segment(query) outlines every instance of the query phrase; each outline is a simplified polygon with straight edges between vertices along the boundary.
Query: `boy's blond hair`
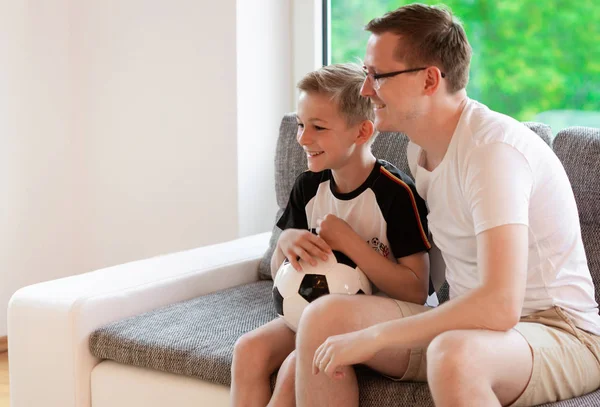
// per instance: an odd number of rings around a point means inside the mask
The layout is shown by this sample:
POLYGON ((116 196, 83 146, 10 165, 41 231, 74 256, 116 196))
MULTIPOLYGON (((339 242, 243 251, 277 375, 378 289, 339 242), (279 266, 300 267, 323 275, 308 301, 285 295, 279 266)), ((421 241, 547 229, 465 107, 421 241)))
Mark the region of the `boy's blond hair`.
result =
POLYGON ((365 73, 360 65, 349 63, 343 64, 335 64, 323 67, 304 76, 299 82, 297 86, 299 90, 309 93, 315 93, 329 95, 333 101, 337 104, 338 110, 345 118, 348 125, 352 126, 366 120, 374 121, 374 114, 370 99, 360 95, 360 91, 365 78, 365 73))

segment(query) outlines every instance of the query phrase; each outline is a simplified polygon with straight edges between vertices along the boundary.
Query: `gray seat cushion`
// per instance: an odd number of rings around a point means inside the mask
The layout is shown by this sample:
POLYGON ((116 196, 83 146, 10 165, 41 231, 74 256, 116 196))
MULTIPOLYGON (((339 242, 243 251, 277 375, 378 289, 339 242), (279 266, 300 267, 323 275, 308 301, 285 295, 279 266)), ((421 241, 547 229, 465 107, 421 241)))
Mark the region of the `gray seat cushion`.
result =
MULTIPOLYGON (((102 359, 109 359, 121 363, 193 377, 218 384, 229 385, 233 346, 237 338, 276 317, 271 298, 272 281, 259 281, 175 304, 140 315, 110 324, 94 332, 90 339, 90 348, 93 355, 102 359)), ((356 367, 360 392, 360 405, 364 407, 405 406, 434 406, 427 383, 401 383, 391 381, 364 367, 356 367)), ((546 405, 556 407, 588 407, 600 405, 600 391, 577 399, 546 405)))
POLYGON ((238 337, 268 322, 276 317, 271 295, 272 282, 264 281, 234 288, 174 304, 146 313, 113 323, 94 332, 90 338, 90 348, 93 355, 100 358, 113 360, 120 363, 159 370, 199 378, 210 382, 229 385, 233 346, 238 337))
MULTIPOLYGON (((99 358, 113 360, 119 363, 195 377, 209 382, 230 385, 231 379, 230 373, 234 343, 242 335, 262 325, 276 317, 271 297, 272 281, 259 281, 175 304, 140 315, 113 323, 94 332, 90 338, 90 348, 93 355, 99 358)), ((434 406, 427 385, 422 383, 395 383, 364 367, 358 367, 361 406, 434 406)))

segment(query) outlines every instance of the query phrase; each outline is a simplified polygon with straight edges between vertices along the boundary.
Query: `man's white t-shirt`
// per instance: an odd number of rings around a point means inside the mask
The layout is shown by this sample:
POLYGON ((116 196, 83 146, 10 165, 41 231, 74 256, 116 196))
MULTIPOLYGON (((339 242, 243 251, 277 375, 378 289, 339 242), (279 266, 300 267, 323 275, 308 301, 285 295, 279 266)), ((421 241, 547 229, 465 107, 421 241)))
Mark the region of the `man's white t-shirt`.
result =
POLYGON ((522 316, 557 306, 562 307, 580 328, 600 335, 600 317, 582 240, 579 219, 574 196, 566 173, 561 163, 550 147, 537 135, 521 123, 509 117, 490 110, 484 105, 469 99, 465 107, 442 162, 431 172, 424 168, 421 148, 411 142, 408 148, 409 165, 415 178, 417 191, 429 206, 428 221, 433 240, 441 251, 446 265, 446 278, 450 286, 450 298, 458 297, 479 286, 481 277, 477 265, 476 235, 484 231, 505 224, 523 224, 529 227, 529 252, 526 290, 522 316))

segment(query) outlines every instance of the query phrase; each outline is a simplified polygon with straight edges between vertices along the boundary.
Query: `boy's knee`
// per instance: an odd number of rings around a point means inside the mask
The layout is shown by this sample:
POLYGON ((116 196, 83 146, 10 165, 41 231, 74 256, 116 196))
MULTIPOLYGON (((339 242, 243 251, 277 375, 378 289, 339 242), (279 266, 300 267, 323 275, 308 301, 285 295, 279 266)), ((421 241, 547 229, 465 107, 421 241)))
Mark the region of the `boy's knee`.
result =
POLYGON ((239 337, 235 344, 233 352, 234 368, 243 369, 247 370, 247 366, 251 366, 254 371, 263 369, 266 365, 269 357, 269 347, 267 341, 251 332, 239 337))
POLYGON ((292 352, 284 362, 281 367, 281 370, 286 374, 290 373, 290 374, 294 375, 295 374, 296 364, 296 352, 292 352))
POLYGON ((285 361, 282 365, 280 369, 278 374, 277 381, 281 383, 285 388, 293 387, 295 382, 296 360, 296 355, 294 351, 285 361))
POLYGON ((299 331, 303 329, 308 330, 316 330, 331 328, 333 329, 347 319, 342 317, 349 310, 347 298, 341 295, 327 295, 309 304, 302 314, 299 325, 299 331))

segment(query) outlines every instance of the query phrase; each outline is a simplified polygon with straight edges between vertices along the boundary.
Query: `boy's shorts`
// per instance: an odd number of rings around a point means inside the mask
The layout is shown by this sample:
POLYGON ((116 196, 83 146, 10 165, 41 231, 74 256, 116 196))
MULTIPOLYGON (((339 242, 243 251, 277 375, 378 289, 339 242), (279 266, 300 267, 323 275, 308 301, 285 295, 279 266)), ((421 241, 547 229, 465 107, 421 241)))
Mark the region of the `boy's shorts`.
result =
MULTIPOLYGON (((521 318, 520 322, 513 328, 525 338, 533 351, 533 366, 532 375, 525 391, 511 406, 529 406, 576 397, 592 392, 600 387, 600 337, 577 328, 567 314, 560 307, 555 307, 521 318)), ((386 376, 393 380, 427 382, 426 364, 426 349, 415 349, 411 351, 408 367, 403 377, 399 379, 386 376)), ((433 308, 400 301, 396 301, 404 317, 425 312, 433 308)))

